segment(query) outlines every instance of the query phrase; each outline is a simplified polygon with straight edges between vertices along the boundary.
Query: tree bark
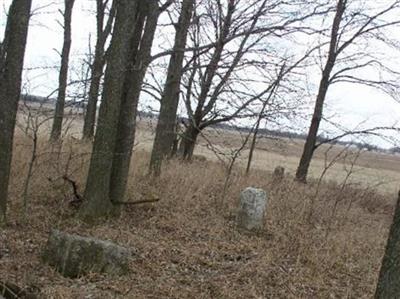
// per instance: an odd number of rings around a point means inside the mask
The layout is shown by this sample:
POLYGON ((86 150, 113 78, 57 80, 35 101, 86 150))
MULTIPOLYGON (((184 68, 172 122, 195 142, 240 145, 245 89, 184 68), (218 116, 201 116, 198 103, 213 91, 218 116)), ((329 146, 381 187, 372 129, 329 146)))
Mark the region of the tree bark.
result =
POLYGON ((252 139, 249 150, 249 154, 246 169, 246 174, 247 176, 250 172, 253 156, 256 145, 259 129, 260 124, 262 119, 261 116, 263 112, 263 110, 260 114, 260 115, 257 120, 257 121, 253 134, 252 139))
POLYGON ((110 197, 112 201, 117 203, 123 201, 129 174, 130 164, 135 137, 137 108, 142 85, 148 66, 151 60, 151 51, 158 19, 160 11, 156 0, 147 1, 140 2, 140 9, 137 22, 139 30, 137 30, 131 44, 131 54, 130 61, 133 66, 129 70, 124 83, 116 141, 114 152, 110 191, 110 197), (144 21, 146 26, 143 27, 144 21))
POLYGON ((115 212, 113 203, 110 199, 110 186, 112 167, 118 129, 118 120, 120 115, 121 101, 123 90, 123 84, 126 78, 127 66, 129 62, 130 43, 135 29, 137 8, 137 1, 127 0, 120 0, 117 4, 117 10, 114 31, 111 41, 107 66, 105 72, 104 87, 102 95, 102 100, 99 113, 98 124, 95 137, 84 197, 86 201, 80 212, 80 217, 86 221, 91 222, 100 217, 106 217, 111 215, 115 212))
POLYGON ((191 160, 195 147, 197 138, 200 132, 196 127, 191 124, 186 128, 181 140, 179 152, 184 160, 191 160))
POLYGON ((100 84, 106 59, 105 58, 105 44, 109 35, 110 35, 113 22, 115 15, 115 2, 113 2, 110 10, 110 14, 105 27, 104 26, 105 11, 106 7, 102 0, 97 0, 97 40, 96 42, 94 59, 91 68, 91 80, 88 99, 84 121, 83 132, 83 140, 89 140, 93 138, 94 132, 97 108, 98 96, 100 88, 100 84))
POLYGON ((315 149, 315 145, 317 140, 317 136, 319 128, 323 113, 323 108, 327 92, 329 85, 329 77, 324 76, 321 81, 319 90, 317 98, 314 109, 312 120, 310 125, 309 130, 303 150, 303 152, 296 173, 296 180, 302 182, 306 183, 309 168, 315 149))
POLYGON ((179 129, 179 125, 178 121, 177 121, 174 128, 174 138, 171 150, 170 156, 172 157, 176 157, 178 153, 178 149, 180 137, 179 129))
POLYGON ((64 33, 63 46, 61 56, 61 65, 59 75, 59 82, 58 93, 53 123, 50 139, 52 141, 58 141, 61 135, 64 112, 67 85, 68 73, 69 60, 69 56, 71 45, 71 35, 72 13, 73 7, 75 0, 65 0, 65 7, 63 16, 64 18, 64 33))
POLYGON ((340 26, 346 6, 347 0, 339 0, 337 4, 335 16, 333 22, 330 39, 330 44, 328 56, 325 66, 323 70, 313 114, 311 122, 301 158, 296 173, 296 180, 300 182, 306 183, 309 168, 315 149, 319 127, 323 116, 323 109, 328 89, 330 85, 330 76, 335 64, 337 56, 337 48, 340 26))
POLYGON ((178 22, 173 50, 169 63, 166 82, 161 100, 160 112, 157 124, 155 138, 152 151, 150 165, 150 172, 157 176, 160 175, 162 160, 167 156, 171 154, 171 152, 175 137, 175 132, 177 112, 179 101, 180 85, 182 74, 182 66, 184 57, 184 53, 183 49, 185 48, 188 31, 194 7, 194 0, 184 0, 182 4, 181 14, 178 22))
POLYGON ((31 0, 13 0, 9 10, 3 44, 1 44, 0 59, 0 225, 4 224, 6 220, 6 212, 8 196, 8 189, 11 165, 13 140, 16 118, 21 89, 21 79, 28 31, 31 6, 31 0))
POLYGON ((381 267, 377 286, 375 294, 375 299, 400 298, 400 279, 399 281, 400 273, 400 193, 399 193, 392 224, 390 230, 386 247, 385 253, 383 258, 381 267))
POLYGON ((104 62, 99 59, 99 55, 103 55, 97 50, 97 46, 96 44, 95 56, 93 61, 91 81, 89 89, 88 101, 85 113, 83 131, 83 135, 82 140, 89 140, 93 138, 94 134, 95 123, 96 117, 98 97, 99 92, 100 88, 100 84, 104 66, 104 62))

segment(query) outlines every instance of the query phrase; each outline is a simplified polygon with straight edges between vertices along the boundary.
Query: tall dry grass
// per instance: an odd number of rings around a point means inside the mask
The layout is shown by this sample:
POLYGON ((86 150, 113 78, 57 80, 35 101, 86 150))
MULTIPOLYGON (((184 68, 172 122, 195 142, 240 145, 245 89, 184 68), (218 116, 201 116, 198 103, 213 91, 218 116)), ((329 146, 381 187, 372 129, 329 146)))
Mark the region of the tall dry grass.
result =
POLYGON ((194 162, 189 164, 174 160, 164 165, 161 178, 155 180, 147 177, 148 152, 139 150, 134 153, 127 197, 131 202, 157 195, 161 200, 154 204, 126 206, 120 219, 116 219, 91 227, 75 219, 76 210, 68 204, 72 197, 71 186, 61 178, 65 174, 77 182, 81 193, 84 187, 91 146, 72 138, 66 139, 60 147, 48 145, 46 135, 41 138, 29 192, 29 212, 26 224, 22 220, 21 192, 31 149, 31 140, 17 133, 14 153, 9 220, 10 225, 0 233, 0 276, 3 280, 40 289, 43 298, 372 298, 392 212, 393 199, 369 189, 356 189, 347 187, 340 193, 337 182, 324 182, 316 197, 316 182, 306 185, 296 184, 290 176, 277 184, 269 172, 257 170, 246 178, 242 169, 234 169, 226 197, 222 200, 225 177, 225 169, 216 162, 194 162), (120 277, 95 274, 73 280, 65 278, 41 262, 40 255, 50 229, 55 228, 78 234, 110 240, 134 249, 138 256, 132 261, 130 275, 120 277), (250 185, 268 190, 268 199, 265 230, 254 234, 239 232, 235 227, 235 214, 240 191, 250 185), (337 203, 337 211, 332 212, 337 203))

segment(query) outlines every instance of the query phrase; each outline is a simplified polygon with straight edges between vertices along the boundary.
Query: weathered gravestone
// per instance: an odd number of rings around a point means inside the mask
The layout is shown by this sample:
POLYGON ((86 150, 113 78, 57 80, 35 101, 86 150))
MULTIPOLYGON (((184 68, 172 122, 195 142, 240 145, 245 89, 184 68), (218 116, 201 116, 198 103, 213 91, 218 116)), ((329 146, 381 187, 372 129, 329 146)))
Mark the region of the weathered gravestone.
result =
POLYGON ((249 230, 258 230, 263 228, 264 224, 264 218, 266 206, 267 199, 267 195, 264 190, 250 187, 242 191, 240 197, 240 204, 238 213, 237 218, 237 226, 242 229, 249 230))
POLYGON ((285 173, 285 168, 281 166, 277 166, 274 170, 273 175, 273 177, 275 181, 279 181, 283 180, 285 173))
POLYGON ((122 275, 128 272, 129 266, 129 262, 132 256, 132 251, 126 248, 117 245, 111 242, 92 238, 69 234, 55 230, 52 230, 50 234, 46 247, 43 254, 43 260, 50 265, 56 268, 63 276, 73 278, 92 272, 113 274, 118 275, 122 275))

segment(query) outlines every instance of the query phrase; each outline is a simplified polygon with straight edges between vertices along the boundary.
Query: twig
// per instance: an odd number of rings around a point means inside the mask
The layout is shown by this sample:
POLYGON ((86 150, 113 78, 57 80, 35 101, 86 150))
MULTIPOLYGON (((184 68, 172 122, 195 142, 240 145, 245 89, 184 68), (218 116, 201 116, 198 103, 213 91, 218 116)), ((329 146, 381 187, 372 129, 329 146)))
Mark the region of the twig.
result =
POLYGON ((83 196, 81 196, 78 192, 78 190, 76 182, 68 177, 67 175, 64 175, 62 178, 66 181, 70 183, 73 189, 74 199, 71 201, 70 202, 71 205, 77 205, 81 204, 84 200, 83 196))

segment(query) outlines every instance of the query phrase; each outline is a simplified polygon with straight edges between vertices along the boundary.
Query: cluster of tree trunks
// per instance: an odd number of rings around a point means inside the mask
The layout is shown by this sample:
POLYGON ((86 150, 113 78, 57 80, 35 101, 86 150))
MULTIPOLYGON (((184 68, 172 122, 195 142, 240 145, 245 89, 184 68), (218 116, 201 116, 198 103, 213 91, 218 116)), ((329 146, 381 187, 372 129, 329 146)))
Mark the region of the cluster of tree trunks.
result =
POLYGON ((136 21, 139 14, 139 6, 137 1, 122 0, 117 3, 115 24, 109 50, 108 62, 106 67, 102 97, 97 126, 93 147, 89 171, 84 196, 86 202, 80 213, 81 217, 89 221, 93 220, 99 217, 103 217, 115 212, 114 206, 110 198, 111 175, 113 168, 113 159, 117 141, 118 127, 118 122, 120 115, 124 84, 130 65, 131 44, 136 27, 136 21))
POLYGON ((118 213, 124 198, 135 135, 137 108, 142 85, 146 71, 151 60, 151 50, 157 25, 158 18, 163 8, 159 7, 156 0, 146 1, 142 0, 138 1, 117 2, 115 24, 107 59, 102 97, 89 172, 84 198, 86 202, 79 215, 88 220, 118 213))

